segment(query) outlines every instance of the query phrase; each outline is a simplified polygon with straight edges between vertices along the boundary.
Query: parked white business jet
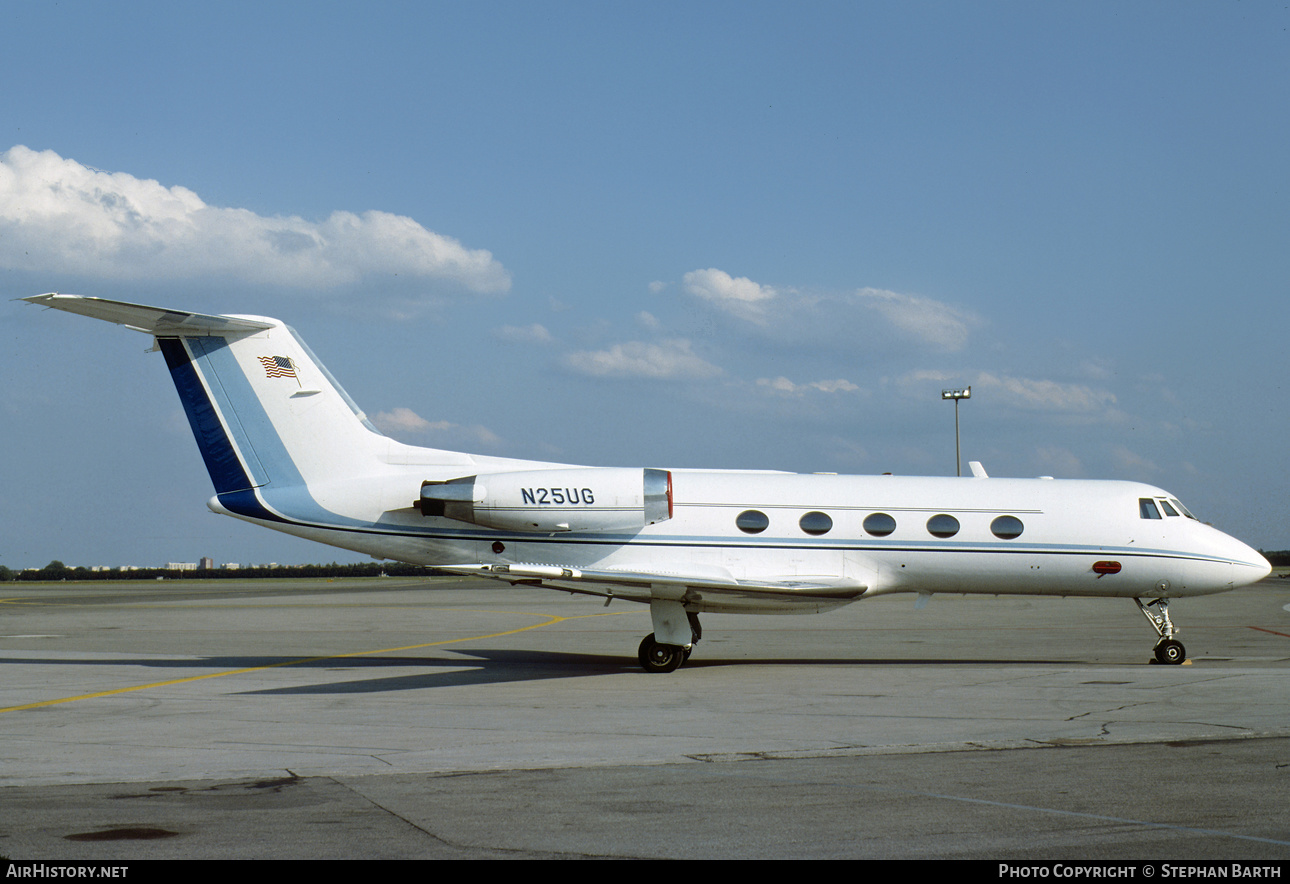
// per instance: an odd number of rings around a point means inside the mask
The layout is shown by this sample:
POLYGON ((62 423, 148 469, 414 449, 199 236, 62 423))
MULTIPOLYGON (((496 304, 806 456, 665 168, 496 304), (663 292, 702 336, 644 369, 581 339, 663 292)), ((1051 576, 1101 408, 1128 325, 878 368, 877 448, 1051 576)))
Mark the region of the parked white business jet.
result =
POLYGON ((1173 496, 1158 488, 1129 482, 988 478, 976 463, 971 478, 809 475, 776 472, 598 468, 508 459, 409 446, 381 435, 289 326, 270 318, 191 313, 66 294, 42 294, 25 301, 113 322, 154 336, 171 373, 216 491, 209 508, 272 529, 367 554, 459 573, 649 604, 654 632, 639 645, 639 662, 650 673, 676 670, 700 638, 700 612, 814 613, 886 593, 960 593, 1122 597, 1133 599, 1158 633, 1154 657, 1161 663, 1183 663, 1186 654, 1167 611, 1170 599, 1228 591, 1266 577, 1271 567, 1258 552, 1198 520, 1173 496))

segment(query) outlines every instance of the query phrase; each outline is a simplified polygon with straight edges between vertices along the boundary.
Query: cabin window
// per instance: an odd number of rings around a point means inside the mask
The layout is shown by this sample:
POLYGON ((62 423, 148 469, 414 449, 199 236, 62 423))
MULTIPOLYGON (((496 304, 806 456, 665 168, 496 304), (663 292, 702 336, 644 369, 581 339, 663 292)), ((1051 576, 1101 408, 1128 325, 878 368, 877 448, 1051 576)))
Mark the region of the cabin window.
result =
POLYGON ((756 534, 763 532, 769 526, 769 520, 765 513, 755 510, 748 510, 739 514, 736 518, 736 526, 745 533, 756 534))
POLYGON ((1010 515, 1002 515, 993 520, 990 527, 992 532, 996 537, 1007 540, 1014 539, 1023 533, 1024 525, 1018 518, 1010 515))
POLYGON ((803 515, 799 522, 800 530, 809 535, 818 536, 827 533, 833 526, 833 522, 830 516, 822 512, 812 511, 803 515))
POLYGON ((896 520, 887 513, 874 513, 865 518, 863 525, 864 530, 873 537, 887 537, 896 530, 896 520))
POLYGON ((1149 498, 1144 498, 1139 500, 1140 508, 1140 517, 1143 519, 1151 519, 1158 520, 1162 518, 1156 506, 1155 501, 1149 498))
POLYGON ((942 539, 951 537, 958 533, 961 524, 955 517, 945 514, 939 514, 931 517, 927 523, 927 530, 934 536, 942 539))

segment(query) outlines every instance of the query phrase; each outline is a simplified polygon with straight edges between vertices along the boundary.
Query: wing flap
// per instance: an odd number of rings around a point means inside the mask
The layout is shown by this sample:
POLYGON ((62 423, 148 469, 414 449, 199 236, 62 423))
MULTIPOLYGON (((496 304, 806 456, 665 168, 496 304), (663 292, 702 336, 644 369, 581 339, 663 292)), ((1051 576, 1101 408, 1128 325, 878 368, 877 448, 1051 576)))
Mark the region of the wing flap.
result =
POLYGON ((696 610, 735 612, 744 611, 803 613, 822 611, 851 603, 863 595, 868 586, 843 578, 811 577, 753 580, 710 574, 695 574, 623 569, 589 569, 543 564, 464 564, 435 567, 453 573, 528 584, 607 597, 619 597, 642 602, 657 598, 677 599, 696 610))

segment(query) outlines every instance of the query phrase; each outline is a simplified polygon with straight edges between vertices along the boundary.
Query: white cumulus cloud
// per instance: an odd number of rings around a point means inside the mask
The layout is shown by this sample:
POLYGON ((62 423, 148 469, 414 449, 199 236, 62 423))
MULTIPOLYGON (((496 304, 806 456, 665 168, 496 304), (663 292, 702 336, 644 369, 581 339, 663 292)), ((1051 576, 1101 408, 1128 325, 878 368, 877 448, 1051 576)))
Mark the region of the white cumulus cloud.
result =
POLYGON ((730 314, 762 327, 772 336, 783 339, 822 339, 829 336, 861 334, 872 335, 876 329, 885 334, 884 324, 901 337, 940 351, 960 351, 967 345, 970 331, 982 321, 972 312, 931 298, 866 287, 847 294, 813 292, 793 287, 772 287, 713 268, 687 272, 682 279, 687 293, 730 314))
POLYGON ((516 343, 550 344, 555 340, 552 334, 541 324, 535 323, 527 326, 520 326, 506 325, 495 330, 494 334, 501 340, 516 343))
POLYGON ((1151 460, 1136 453, 1122 445, 1115 445, 1111 451, 1112 460, 1120 470, 1132 474, 1145 472, 1156 473, 1161 469, 1151 460))
POLYGON ((481 425, 466 426, 446 421, 428 421, 407 407, 397 407, 390 411, 377 413, 371 420, 382 431, 394 437, 429 438, 444 438, 470 444, 479 444, 494 447, 500 443, 500 437, 481 425))
POLYGON ((350 284, 370 275, 448 281, 480 294, 509 290, 510 276, 488 251, 467 249, 458 240, 427 230, 411 218, 378 211, 336 211, 320 223, 293 216, 265 217, 245 209, 210 206, 189 189, 88 167, 49 150, 39 151, 18 145, 0 155, 0 266, 13 269, 58 271, 116 279, 150 280, 222 275, 257 283, 324 289, 350 284))
POLYGON ((946 350, 955 351, 962 349, 966 344, 970 328, 977 320, 972 314, 933 299, 866 287, 855 294, 860 303, 875 310, 897 328, 920 341, 946 350))
POLYGON ((386 432, 422 432, 431 428, 430 423, 407 407, 398 407, 389 412, 380 412, 375 415, 373 420, 377 427, 386 432))
POLYGON ((642 327, 650 331, 657 331, 662 328, 662 323, 652 314, 647 311, 641 311, 636 314, 636 322, 642 327))
POLYGON ((1047 446, 1038 448, 1036 455, 1037 462, 1046 474, 1066 478, 1082 477, 1084 469, 1083 464, 1077 456, 1064 447, 1058 446, 1047 446))
POLYGON ((777 393, 795 396, 800 396, 812 390, 827 393, 854 392, 860 389, 857 385, 844 379, 824 380, 798 384, 785 377, 781 376, 773 379, 761 378, 756 381, 757 385, 777 393))
POLYGON ((986 391, 1007 405, 1023 409, 1083 414, 1107 413, 1117 402, 1115 395, 1109 391, 1094 389, 1084 385, 1063 383, 1044 379, 1030 379, 1001 376, 985 372, 979 374, 974 384, 981 391, 986 391))
POLYGON ((686 291, 745 319, 765 323, 764 311, 768 302, 776 297, 777 289, 759 284, 745 277, 736 278, 725 272, 715 268, 690 271, 684 275, 683 280, 686 291))
POLYGON ((614 345, 608 349, 596 351, 581 351, 568 354, 563 361, 566 367, 578 373, 596 377, 671 379, 698 379, 714 377, 722 373, 721 369, 693 353, 690 341, 682 339, 672 339, 654 343, 632 341, 614 345))

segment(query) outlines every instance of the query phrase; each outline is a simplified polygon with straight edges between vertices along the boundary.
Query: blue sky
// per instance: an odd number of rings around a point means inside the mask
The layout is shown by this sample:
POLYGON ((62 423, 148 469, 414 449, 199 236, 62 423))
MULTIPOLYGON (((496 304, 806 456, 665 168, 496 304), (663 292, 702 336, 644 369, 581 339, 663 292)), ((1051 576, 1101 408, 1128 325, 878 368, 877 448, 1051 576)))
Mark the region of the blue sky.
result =
MULTIPOLYGON (((1290 329, 1290 13, 1283 3, 176 3, 8 3, 0 71, 0 282, 10 298, 57 290, 194 310, 275 315, 295 327, 377 424, 404 442, 574 463, 952 475, 954 417, 941 389, 973 385, 961 414, 964 459, 982 460, 992 475, 1139 479, 1170 489, 1202 518, 1263 549, 1289 548, 1284 339, 1290 329)), ((0 565, 161 563, 167 561, 350 561, 346 554, 211 515, 203 505, 211 490, 162 361, 141 334, 12 302, 0 308, 0 565)))

